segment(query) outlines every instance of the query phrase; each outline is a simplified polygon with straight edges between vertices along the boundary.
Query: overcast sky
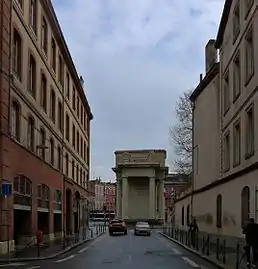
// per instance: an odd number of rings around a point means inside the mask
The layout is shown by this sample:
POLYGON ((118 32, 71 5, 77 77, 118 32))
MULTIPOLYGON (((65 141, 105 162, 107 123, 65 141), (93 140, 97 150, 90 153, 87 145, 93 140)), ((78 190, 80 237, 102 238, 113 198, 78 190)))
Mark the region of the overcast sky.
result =
POLYGON ((91 178, 100 176, 105 181, 114 180, 115 176, 111 169, 114 165, 114 151, 120 149, 161 148, 167 149, 168 153, 167 165, 171 165, 173 157, 173 151, 168 133, 169 126, 175 122, 174 109, 175 103, 179 95, 185 90, 196 86, 199 79, 199 74, 204 72, 204 47, 209 39, 216 37, 219 22, 224 2, 223 0, 52 0, 53 4, 67 43, 79 74, 83 76, 85 81, 85 92, 90 104, 94 117, 92 122, 91 143, 91 178))

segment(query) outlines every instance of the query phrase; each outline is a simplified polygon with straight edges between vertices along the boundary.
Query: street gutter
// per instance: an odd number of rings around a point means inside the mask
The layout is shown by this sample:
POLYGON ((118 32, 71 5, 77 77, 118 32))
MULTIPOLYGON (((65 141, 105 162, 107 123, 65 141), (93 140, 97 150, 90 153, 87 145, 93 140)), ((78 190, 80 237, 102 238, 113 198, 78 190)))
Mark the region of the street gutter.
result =
POLYGON ((223 269, 227 268, 226 266, 221 264, 217 262, 216 262, 205 255, 204 255, 193 249, 181 243, 167 235, 161 232, 157 232, 161 235, 171 241, 179 245, 188 251, 196 255, 197 256, 198 256, 208 262, 212 264, 218 268, 223 269))

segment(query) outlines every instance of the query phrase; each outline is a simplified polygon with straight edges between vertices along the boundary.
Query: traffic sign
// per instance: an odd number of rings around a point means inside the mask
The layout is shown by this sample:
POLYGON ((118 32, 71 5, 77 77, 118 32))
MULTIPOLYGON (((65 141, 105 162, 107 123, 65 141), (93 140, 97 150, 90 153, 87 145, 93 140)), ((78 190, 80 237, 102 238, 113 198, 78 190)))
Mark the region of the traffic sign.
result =
POLYGON ((10 196, 12 193, 12 184, 8 182, 7 184, 7 182, 3 182, 1 188, 1 194, 5 196, 10 196))

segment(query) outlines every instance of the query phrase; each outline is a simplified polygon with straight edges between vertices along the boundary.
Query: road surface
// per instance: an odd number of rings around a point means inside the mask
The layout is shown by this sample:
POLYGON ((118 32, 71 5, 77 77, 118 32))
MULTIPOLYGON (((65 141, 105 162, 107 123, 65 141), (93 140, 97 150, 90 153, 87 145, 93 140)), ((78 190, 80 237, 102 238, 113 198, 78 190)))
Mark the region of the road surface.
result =
POLYGON ((51 260, 11 264, 0 267, 6 269, 16 268, 21 269, 80 269, 84 268, 91 269, 144 269, 189 269, 193 268, 216 269, 212 265, 165 238, 158 234, 155 230, 150 237, 146 236, 134 236, 133 231, 129 230, 127 235, 121 235, 109 236, 107 233, 99 237, 93 241, 75 249, 68 253, 55 259, 51 260))

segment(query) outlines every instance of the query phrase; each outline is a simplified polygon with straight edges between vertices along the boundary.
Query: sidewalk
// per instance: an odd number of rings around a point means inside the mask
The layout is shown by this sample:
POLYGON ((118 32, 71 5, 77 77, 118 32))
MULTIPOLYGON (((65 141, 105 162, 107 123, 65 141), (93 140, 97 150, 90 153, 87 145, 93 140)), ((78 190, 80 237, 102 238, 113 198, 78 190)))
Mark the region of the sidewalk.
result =
POLYGON ((244 263, 244 259, 241 259, 243 255, 243 251, 241 248, 241 240, 237 242, 231 242, 228 240, 223 240, 212 235, 208 235, 198 234, 195 247, 191 246, 190 242, 190 238, 185 231, 174 231, 168 228, 164 228, 161 234, 176 243, 182 246, 195 254, 208 261, 220 268, 227 268, 231 269, 240 268, 242 263, 244 263))
POLYGON ((74 235, 67 237, 64 242, 63 238, 55 240, 48 242, 44 242, 40 250, 40 256, 38 256, 38 250, 35 245, 18 250, 4 255, 0 255, 0 262, 14 261, 44 259, 51 258, 54 256, 62 255, 61 254, 68 251, 72 248, 78 246, 83 243, 87 241, 95 238, 104 232, 97 227, 89 227, 88 231, 84 237, 82 232, 80 232, 79 238, 74 235))

